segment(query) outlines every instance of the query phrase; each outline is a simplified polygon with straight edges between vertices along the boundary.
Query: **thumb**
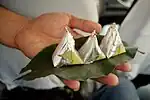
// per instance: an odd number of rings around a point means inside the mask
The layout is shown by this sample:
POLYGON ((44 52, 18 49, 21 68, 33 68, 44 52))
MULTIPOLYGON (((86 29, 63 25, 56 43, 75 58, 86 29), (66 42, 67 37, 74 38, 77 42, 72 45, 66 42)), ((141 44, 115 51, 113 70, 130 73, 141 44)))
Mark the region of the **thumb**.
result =
POLYGON ((79 29, 83 31, 91 33, 91 31, 92 33, 95 29, 98 34, 101 30, 101 25, 92 21, 88 20, 81 19, 71 15, 70 20, 69 27, 79 29))
POLYGON ((64 83, 70 88, 76 91, 79 90, 80 86, 80 82, 75 80, 64 80, 64 83))

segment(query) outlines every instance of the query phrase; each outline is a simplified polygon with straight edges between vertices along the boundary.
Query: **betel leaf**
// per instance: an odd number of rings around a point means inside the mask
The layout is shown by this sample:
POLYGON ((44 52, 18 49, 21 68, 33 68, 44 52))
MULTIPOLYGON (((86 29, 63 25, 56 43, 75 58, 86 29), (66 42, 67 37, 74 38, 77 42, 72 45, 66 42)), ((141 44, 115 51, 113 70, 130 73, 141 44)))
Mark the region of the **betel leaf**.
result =
MULTIPOLYGON (((108 59, 107 58, 105 59, 96 61, 90 64, 71 65, 65 65, 59 68, 54 67, 52 61, 52 55, 57 45, 55 44, 44 49, 37 55, 32 59, 26 67, 21 70, 20 74, 21 74, 29 70, 31 70, 32 71, 28 74, 20 77, 16 79, 32 80, 50 75, 51 74, 53 74, 61 78, 71 80, 75 80, 84 81, 89 78, 97 78, 102 76, 107 75, 112 72, 113 72, 116 65, 121 64, 130 60, 133 59, 137 51, 137 48, 126 45, 125 44, 126 50, 126 52, 116 56, 112 57, 108 59)), ((76 49, 78 50, 85 42, 87 38, 88 37, 84 37, 76 40, 76 49)), ((98 41, 100 42, 102 38, 102 36, 98 36, 98 41)))
POLYGON ((60 55, 61 57, 65 59, 72 64, 83 64, 83 62, 79 55, 75 52, 77 51, 73 51, 69 50, 67 51, 65 51, 64 54, 60 55))

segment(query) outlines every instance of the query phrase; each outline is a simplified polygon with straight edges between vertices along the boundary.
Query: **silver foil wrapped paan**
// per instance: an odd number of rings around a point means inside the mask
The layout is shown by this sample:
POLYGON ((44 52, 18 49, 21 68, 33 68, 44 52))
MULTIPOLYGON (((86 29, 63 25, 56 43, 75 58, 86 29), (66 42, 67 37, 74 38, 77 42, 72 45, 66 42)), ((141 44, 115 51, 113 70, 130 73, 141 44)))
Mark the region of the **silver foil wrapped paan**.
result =
POLYGON ((67 65, 78 64, 83 64, 83 62, 78 53, 75 49, 75 40, 74 40, 72 35, 71 34, 68 29, 68 27, 65 28, 66 32, 65 35, 61 41, 56 48, 53 54, 52 58, 54 67, 59 67, 63 65, 67 65))
POLYGON ((91 63, 97 60, 104 59, 105 57, 104 53, 102 52, 98 44, 98 40, 97 39, 95 30, 94 30, 87 40, 79 50, 78 52, 79 52, 81 58, 83 59, 85 65, 86 64, 91 63))
POLYGON ((107 58, 109 58, 113 56, 115 56, 122 53, 126 52, 125 48, 120 37, 117 27, 115 23, 113 23, 113 25, 112 23, 108 29, 107 33, 106 34, 102 40, 100 46, 101 50, 103 51, 107 58))

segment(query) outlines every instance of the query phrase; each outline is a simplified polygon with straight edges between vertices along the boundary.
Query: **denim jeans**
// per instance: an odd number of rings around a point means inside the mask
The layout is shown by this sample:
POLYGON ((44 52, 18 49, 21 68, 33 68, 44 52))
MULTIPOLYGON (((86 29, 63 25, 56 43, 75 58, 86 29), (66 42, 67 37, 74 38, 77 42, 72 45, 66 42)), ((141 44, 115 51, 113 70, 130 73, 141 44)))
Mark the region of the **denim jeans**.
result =
POLYGON ((104 87, 99 89, 99 90, 94 93, 93 94, 89 99, 90 100, 139 100, 139 99, 136 89, 132 83, 128 80, 124 78, 121 78, 119 79, 120 83, 116 86, 104 86, 104 87))

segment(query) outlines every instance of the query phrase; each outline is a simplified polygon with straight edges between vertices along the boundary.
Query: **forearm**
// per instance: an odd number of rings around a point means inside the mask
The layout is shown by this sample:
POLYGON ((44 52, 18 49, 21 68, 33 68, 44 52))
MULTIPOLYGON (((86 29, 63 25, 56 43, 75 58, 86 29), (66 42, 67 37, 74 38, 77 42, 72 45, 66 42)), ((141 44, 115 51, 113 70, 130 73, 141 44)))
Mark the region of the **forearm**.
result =
POLYGON ((1 43, 8 46, 16 48, 15 39, 15 37, 22 28, 28 23, 28 19, 23 16, 16 14, 13 12, 7 10, 7 9, 0 7, 0 43, 1 43))

